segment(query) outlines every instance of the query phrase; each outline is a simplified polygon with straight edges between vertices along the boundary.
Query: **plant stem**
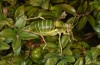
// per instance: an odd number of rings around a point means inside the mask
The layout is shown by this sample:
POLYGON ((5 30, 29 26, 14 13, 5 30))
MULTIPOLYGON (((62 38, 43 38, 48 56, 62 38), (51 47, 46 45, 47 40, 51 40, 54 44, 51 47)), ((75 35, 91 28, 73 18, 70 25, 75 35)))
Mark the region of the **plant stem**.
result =
POLYGON ((61 34, 59 34, 59 40, 60 52, 61 57, 62 55, 62 44, 60 38, 61 38, 61 34))

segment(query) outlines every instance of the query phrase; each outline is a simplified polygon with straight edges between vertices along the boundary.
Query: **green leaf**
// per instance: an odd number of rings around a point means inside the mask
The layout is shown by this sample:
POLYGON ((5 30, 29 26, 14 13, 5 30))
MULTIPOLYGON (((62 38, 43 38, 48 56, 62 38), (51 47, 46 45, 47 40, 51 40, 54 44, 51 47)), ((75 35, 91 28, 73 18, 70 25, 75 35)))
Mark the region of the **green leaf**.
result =
POLYGON ((51 53, 47 53, 44 57, 44 59, 53 58, 51 57, 55 58, 53 57, 59 57, 59 54, 58 53, 50 52, 51 53))
POLYGON ((61 40, 62 48, 63 48, 67 45, 69 41, 69 37, 67 35, 63 35, 61 38, 61 40))
POLYGON ((24 16, 19 17, 21 18, 16 19, 15 27, 22 28, 26 25, 26 19, 27 17, 23 15, 24 16))
POLYGON ((66 22, 66 24, 69 23, 73 24, 75 21, 75 17, 70 17, 66 22))
POLYGON ((85 47, 83 48, 87 49, 91 47, 88 45, 89 44, 83 41, 79 41, 79 45, 80 43, 81 47, 85 47))
POLYGON ((13 40, 12 47, 15 55, 21 54, 20 53, 21 49, 21 45, 22 45, 21 41, 18 36, 17 38, 13 40))
POLYGON ((71 62, 69 63, 73 62, 71 63, 75 62, 75 60, 74 56, 66 55, 68 56, 66 56, 62 59, 66 59, 66 62, 71 62))
POLYGON ((98 12, 96 16, 97 16, 97 22, 96 22, 98 26, 100 23, 100 12, 98 12))
POLYGON ((23 61, 26 60, 22 57, 25 55, 20 55, 22 54, 13 56, 13 61, 15 62, 11 62, 15 65, 23 65, 23 61))
POLYGON ((95 27, 95 18, 93 16, 89 15, 85 16, 87 17, 87 19, 93 28, 95 27))
POLYGON ((74 56, 76 57, 74 58, 79 58, 83 52, 79 49, 75 49, 72 51, 74 56))
POLYGON ((91 51, 94 61, 100 54, 100 49, 95 47, 93 47, 92 49, 91 47, 91 51))
POLYGON ((0 50, 6 50, 10 48, 10 46, 3 42, 1 43, 0 41, 0 50))
POLYGON ((58 36, 46 36, 45 39, 47 42, 57 43, 55 42, 58 40, 58 36))
POLYGON ((33 61, 29 58, 25 60, 22 65, 26 64, 27 65, 32 65, 33 61))
POLYGON ((67 4, 62 4, 60 5, 59 5, 63 10, 71 14, 75 14, 76 12, 76 10, 71 6, 67 4))
POLYGON ((100 10, 100 2, 92 1, 88 3, 90 4, 88 5, 90 5, 92 9, 100 10))
POLYGON ((18 31, 18 34, 17 34, 21 40, 29 40, 33 39, 38 38, 38 36, 32 33, 25 31, 20 31, 22 30, 18 31))
POLYGON ((83 65, 83 58, 81 57, 79 58, 78 58, 74 65, 83 65))
MULTIPOLYGON (((70 49, 72 45, 72 42, 69 42, 66 46, 66 48, 69 48, 70 49)), ((70 37, 69 40, 70 41, 70 37)))
POLYGON ((66 48, 63 50, 63 54, 68 55, 72 55, 73 54, 71 50, 72 49, 66 48))
POLYGON ((96 47, 100 49, 100 44, 96 46, 96 47))
POLYGON ((49 9, 52 11, 54 17, 55 16, 57 18, 59 18, 61 16, 62 12, 61 8, 57 5, 53 6, 49 9))
POLYGON ((51 0, 52 3, 60 3, 64 2, 64 0, 51 0))
POLYGON ((28 17, 37 16, 39 12, 39 9, 35 7, 31 6, 28 6, 24 9, 27 11, 26 14, 28 17), (33 16, 33 14, 34 14, 34 15, 33 16))
POLYGON ((77 27, 79 31, 81 31, 85 25, 87 21, 87 19, 84 15, 80 20, 78 24, 78 27, 77 27))
POLYGON ((63 59, 56 64, 58 65, 63 65, 67 64, 67 60, 65 59, 63 59))
POLYGON ((16 5, 17 0, 3 0, 6 1, 13 6, 14 6, 15 3, 16 5))
POLYGON ((55 58, 48 58, 46 62, 45 61, 45 65, 55 65, 57 63, 58 59, 59 58, 53 57, 55 58))
POLYGON ((10 46, 6 43, 4 43, 1 39, 0 41, 0 50, 6 50, 10 48, 10 46))
POLYGON ((100 65, 100 61, 94 61, 93 63, 97 64, 95 65, 100 65))
POLYGON ((57 45, 55 43, 47 42, 47 47, 52 48, 57 48, 57 45))
POLYGON ((100 50, 99 52, 100 49, 95 47, 91 48, 91 50, 87 52, 85 59, 86 63, 84 64, 90 64, 95 60, 96 60, 99 55, 100 55, 100 50))
MULTIPOLYGON (((95 26, 94 29, 97 33, 97 34, 100 39, 100 27, 95 26)), ((99 25, 98 24, 98 26, 99 26, 99 25)))
POLYGON ((79 6, 77 10, 78 13, 83 13, 84 11, 83 6, 79 6))
POLYGON ((86 12, 87 6, 88 6, 88 2, 86 0, 83 5, 84 12, 86 12))
POLYGON ((94 29, 97 33, 97 34, 100 39, 100 12, 98 10, 96 13, 96 21, 94 29))
POLYGON ((41 17, 48 18, 55 18, 55 17, 53 13, 48 11, 43 11, 39 13, 40 18, 41 17))
POLYGON ((24 6, 23 4, 22 6, 20 6, 16 9, 15 14, 15 19, 17 19, 24 15, 25 11, 24 6))
POLYGON ((50 0, 43 0, 42 4, 41 5, 42 8, 44 9, 48 9, 49 8, 49 4, 50 0))
POLYGON ((40 6, 44 0, 29 0, 29 3, 34 6, 40 6))
POLYGON ((87 51, 85 59, 85 64, 90 64, 91 63, 93 59, 92 54, 90 51, 87 51))
POLYGON ((9 28, 6 28, 0 32, 0 34, 2 37, 15 38, 16 35, 14 30, 13 30, 9 28))
POLYGON ((6 65, 7 64, 6 60, 1 60, 0 63, 0 65, 6 65))
POLYGON ((5 23, 1 23, 0 21, 0 30, 3 28, 4 24, 5 23))
POLYGON ((99 13, 100 12, 96 10, 96 11, 93 12, 93 16, 96 17, 97 17, 99 13))
POLYGON ((4 42, 8 44, 11 42, 12 42, 13 39, 11 38, 6 38, 5 37, 4 42))
POLYGON ((76 48, 82 48, 81 44, 80 46, 81 42, 84 43, 81 41, 77 41, 79 42, 76 42, 70 47, 78 49, 76 48))
POLYGON ((78 0, 72 0, 67 4, 73 5, 77 4, 78 0))
POLYGON ((10 26, 8 27, 13 27, 13 23, 14 23, 13 19, 9 18, 8 18, 3 21, 5 24, 6 25, 10 26))
POLYGON ((15 12, 15 18, 16 20, 15 27, 21 28, 25 26, 26 25, 26 21, 27 17, 24 15, 24 11, 25 11, 23 4, 22 6, 18 7, 16 11, 15 12))
POLYGON ((12 28, 13 26, 13 20, 10 18, 5 18, 4 20, 0 20, 0 28, 1 28, 5 25, 6 25, 12 28))

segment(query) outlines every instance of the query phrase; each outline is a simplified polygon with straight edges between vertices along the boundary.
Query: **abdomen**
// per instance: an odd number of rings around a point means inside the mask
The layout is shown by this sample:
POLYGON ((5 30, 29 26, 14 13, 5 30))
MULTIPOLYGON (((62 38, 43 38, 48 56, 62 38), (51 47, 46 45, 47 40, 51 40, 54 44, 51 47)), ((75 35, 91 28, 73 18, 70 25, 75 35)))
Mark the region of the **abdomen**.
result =
POLYGON ((51 31, 55 29, 54 22, 53 20, 38 20, 40 21, 35 21, 32 26, 32 28, 33 32, 37 32, 38 33, 43 32, 47 32, 51 31))

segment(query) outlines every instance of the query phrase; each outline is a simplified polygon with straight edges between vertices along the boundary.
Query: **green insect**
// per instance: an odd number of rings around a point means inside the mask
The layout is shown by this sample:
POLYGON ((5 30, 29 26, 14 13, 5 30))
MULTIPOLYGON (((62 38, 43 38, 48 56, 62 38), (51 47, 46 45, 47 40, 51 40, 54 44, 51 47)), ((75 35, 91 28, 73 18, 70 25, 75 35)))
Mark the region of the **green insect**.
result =
MULTIPOLYGON (((62 49, 60 40, 61 34, 61 33, 66 34, 68 34, 72 31, 68 29, 70 28, 67 28, 72 26, 69 26, 61 21, 56 20, 58 21, 52 20, 36 20, 38 21, 34 21, 30 27, 31 31, 32 30, 34 34, 40 35, 43 39, 45 43, 45 46, 47 45, 47 44, 43 36, 54 36, 58 34, 59 34, 59 45, 61 49, 61 53, 62 53, 62 49), (67 31, 68 31, 68 32, 67 33, 67 31)), ((45 47, 44 47, 44 48, 45 48, 45 47)))
POLYGON ((65 33, 66 29, 66 28, 63 22, 61 21, 47 20, 37 20, 39 21, 35 21, 32 25, 31 28, 34 33, 39 35, 46 36, 53 36, 61 33, 65 33))

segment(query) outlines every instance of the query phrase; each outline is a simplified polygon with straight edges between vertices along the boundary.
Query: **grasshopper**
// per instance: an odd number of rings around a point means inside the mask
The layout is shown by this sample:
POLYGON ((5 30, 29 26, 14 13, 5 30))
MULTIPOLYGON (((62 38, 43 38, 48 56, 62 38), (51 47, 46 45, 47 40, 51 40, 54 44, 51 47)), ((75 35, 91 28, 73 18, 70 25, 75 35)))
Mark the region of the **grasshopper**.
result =
POLYGON ((44 49, 47 44, 43 36, 54 36, 58 34, 59 34, 59 45, 61 49, 61 54, 62 52, 62 48, 61 44, 60 39, 62 32, 64 34, 68 34, 68 36, 71 32, 72 34, 72 29, 71 24, 65 24, 64 22, 60 21, 56 20, 58 21, 47 19, 49 20, 39 20, 35 21, 31 24, 30 28, 33 32, 35 34, 40 35, 43 39, 44 43, 45 41, 45 47, 44 45, 44 49))

